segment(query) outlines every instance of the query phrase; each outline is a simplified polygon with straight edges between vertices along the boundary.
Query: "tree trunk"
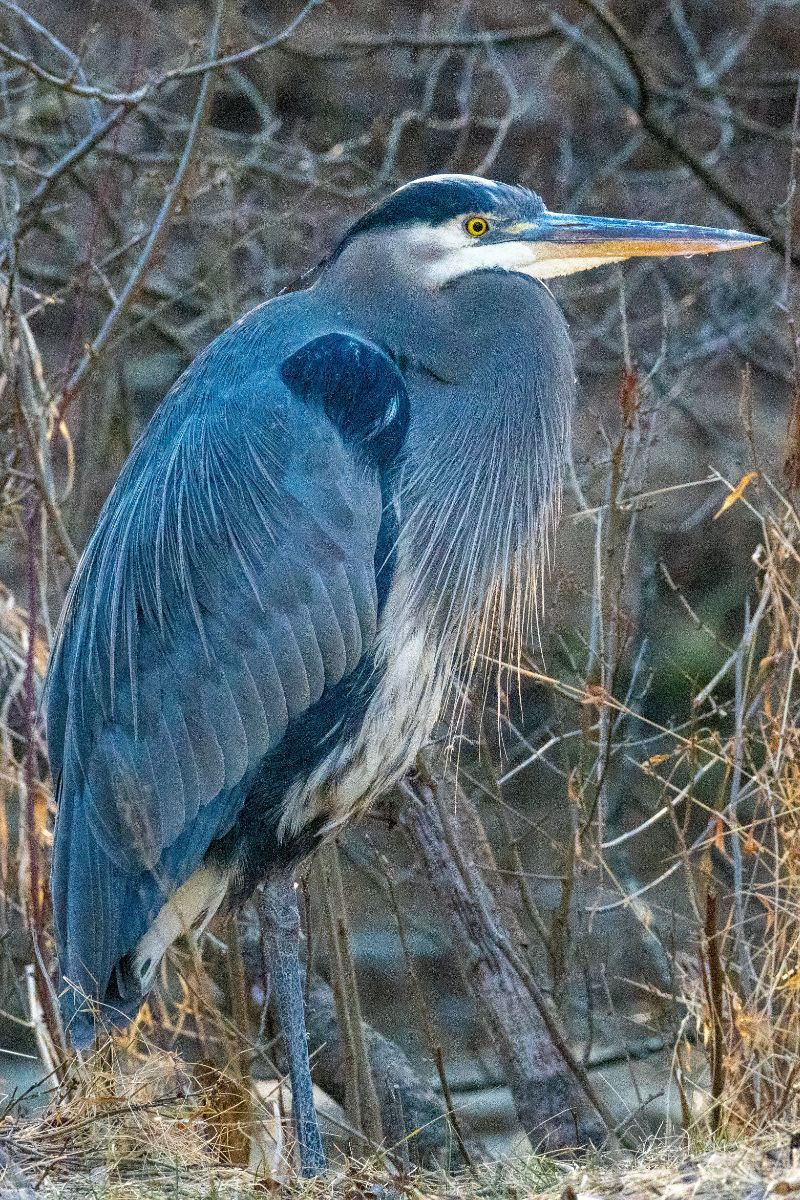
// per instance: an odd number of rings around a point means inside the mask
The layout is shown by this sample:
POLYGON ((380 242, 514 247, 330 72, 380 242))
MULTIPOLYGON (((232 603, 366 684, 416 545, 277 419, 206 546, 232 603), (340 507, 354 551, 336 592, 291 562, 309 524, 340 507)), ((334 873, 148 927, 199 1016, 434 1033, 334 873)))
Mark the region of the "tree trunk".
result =
POLYGON ((496 878, 496 864, 476 808, 450 777, 438 784, 419 775, 400 785, 407 801, 398 816, 424 865, 433 894, 458 950, 462 972, 488 1026, 523 1128, 534 1148, 548 1150, 600 1143, 613 1127, 613 1117, 596 1094, 583 1066, 572 1056, 562 1024, 552 1004, 537 985, 519 948, 523 940, 520 926, 488 882, 496 878))

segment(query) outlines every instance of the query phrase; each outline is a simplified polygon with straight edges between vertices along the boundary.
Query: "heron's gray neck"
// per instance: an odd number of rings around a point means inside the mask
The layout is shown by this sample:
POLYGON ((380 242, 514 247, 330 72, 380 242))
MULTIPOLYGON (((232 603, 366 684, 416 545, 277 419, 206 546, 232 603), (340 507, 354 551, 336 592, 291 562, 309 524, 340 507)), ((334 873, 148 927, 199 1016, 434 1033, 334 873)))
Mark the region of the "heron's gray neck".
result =
POLYGON ((366 236, 347 249, 324 270, 316 288, 326 308, 335 312, 349 328, 354 328, 383 347, 399 360, 405 361, 422 359, 434 367, 445 349, 451 327, 448 299, 442 291, 424 286, 417 271, 400 257, 397 247, 393 247, 388 257, 376 237, 366 236))
POLYGON ((421 286, 412 269, 366 252, 337 260, 320 282, 342 321, 388 350, 404 366, 412 413, 400 490, 401 538, 412 567, 411 602, 428 613, 435 608, 438 624, 454 631, 467 648, 465 629, 485 621, 488 606, 516 608, 514 637, 524 637, 522 626, 535 620, 533 592, 546 552, 547 535, 559 489, 560 468, 568 435, 574 396, 573 357, 565 322, 547 289, 533 280, 506 271, 475 272, 437 290, 421 286))

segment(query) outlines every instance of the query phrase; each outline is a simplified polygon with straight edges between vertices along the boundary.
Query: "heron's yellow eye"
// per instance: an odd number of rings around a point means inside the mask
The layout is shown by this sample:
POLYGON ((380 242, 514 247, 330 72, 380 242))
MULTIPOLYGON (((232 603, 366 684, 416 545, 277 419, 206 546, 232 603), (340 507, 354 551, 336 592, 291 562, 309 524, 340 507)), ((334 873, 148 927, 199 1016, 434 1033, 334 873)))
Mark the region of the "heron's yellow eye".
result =
POLYGON ((465 229, 470 236, 477 238, 482 236, 489 231, 489 223, 485 218, 478 216, 474 216, 467 219, 465 223, 465 229))

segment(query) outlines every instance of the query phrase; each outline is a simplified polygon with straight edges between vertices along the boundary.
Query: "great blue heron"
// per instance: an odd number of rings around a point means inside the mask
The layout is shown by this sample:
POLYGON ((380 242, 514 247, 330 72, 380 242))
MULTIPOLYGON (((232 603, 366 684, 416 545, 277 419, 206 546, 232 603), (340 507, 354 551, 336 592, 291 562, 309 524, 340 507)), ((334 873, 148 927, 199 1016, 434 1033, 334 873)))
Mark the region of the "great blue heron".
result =
POLYGON ((203 928, 226 897, 237 906, 264 881, 271 915, 272 986, 287 1047, 302 1169, 311 1173, 325 1165, 311 1091, 300 982, 292 873, 298 863, 404 774, 431 733, 449 680, 465 655, 478 655, 493 631, 508 643, 522 639, 535 602, 530 597, 558 490, 575 389, 573 356, 565 320, 543 280, 637 256, 684 255, 745 247, 764 239, 722 229, 554 214, 528 189, 466 176, 442 175, 410 182, 353 224, 309 287, 271 300, 242 318, 202 352, 169 393, 129 457, 82 557, 65 606, 49 674, 47 717, 49 753, 58 801, 52 879, 54 918, 68 1024, 75 1043, 90 1043, 98 1019, 112 1025, 134 1017, 167 949, 180 933, 203 928))

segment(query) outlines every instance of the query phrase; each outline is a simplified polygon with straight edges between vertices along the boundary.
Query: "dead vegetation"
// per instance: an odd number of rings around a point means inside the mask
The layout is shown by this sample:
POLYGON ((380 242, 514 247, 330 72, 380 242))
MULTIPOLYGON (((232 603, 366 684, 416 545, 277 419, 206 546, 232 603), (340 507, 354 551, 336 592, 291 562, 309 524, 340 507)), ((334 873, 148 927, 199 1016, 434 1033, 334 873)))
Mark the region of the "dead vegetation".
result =
POLYGON ((530 646, 519 687, 507 689, 487 663, 489 704, 469 707, 464 733, 317 868, 304 887, 316 1076, 336 1102, 330 1134, 347 1155, 319 1193, 407 1192, 411 1195, 768 1195, 795 1188, 786 1144, 798 1121, 800 1022, 800 516, 797 505, 800 376, 795 281, 799 95, 789 10, 777 3, 716 5, 701 18, 675 0, 648 7, 569 0, 535 14, 509 1, 481 14, 435 6, 426 25, 409 9, 336 13, 311 4, 254 16, 231 5, 105 9, 0 2, 2 460, 0 464, 0 1001, 9 1103, 0 1130, 11 1185, 125 1195, 146 1177, 151 1193, 249 1194, 254 1140, 262 1181, 287 1181, 292 1139, 273 1083, 282 1067, 269 1016, 257 905, 237 924, 215 928, 202 960, 191 946, 177 953, 129 1043, 84 1066, 69 1056, 58 1017, 46 881, 53 813, 38 702, 53 626, 80 547, 140 426, 183 366, 220 328, 318 262, 351 216, 405 177, 447 169, 493 173, 534 185, 554 207, 744 226, 770 234, 772 252, 734 262, 600 273, 559 291, 576 340, 583 399, 541 645, 530 646), (540 1158, 484 1168, 486 1130, 475 1127, 475 1080, 485 1091, 511 1089, 518 1131, 537 1150, 602 1139, 647 1147, 654 1130, 684 1140, 640 1158, 564 1169, 540 1158), (16 1096, 12 1065, 34 1054, 55 1088, 44 1112, 16 1096), (642 1085, 636 1065, 657 1044, 657 1082, 642 1085), (452 1180, 425 1172, 435 1163, 472 1169, 452 1180), (361 1010, 409 1053, 357 1018, 361 1010))
POLYGON ((253 1134, 252 1122, 259 1122, 259 1139, 270 1119, 267 1107, 243 1117, 240 1103, 230 1104, 223 1133, 220 1125, 219 1088, 192 1089, 191 1074, 177 1058, 154 1051, 146 1061, 121 1068, 119 1060, 93 1063, 90 1071, 72 1083, 69 1102, 63 1099, 38 1120, 6 1121, 0 1144, 0 1186, 5 1197, 92 1197, 96 1200, 163 1200, 177 1196, 206 1200, 233 1197, 249 1200, 273 1191, 301 1200, 350 1200, 354 1197, 405 1197, 409 1200, 677 1200, 761 1200, 800 1192, 800 1165, 795 1137, 783 1126, 759 1137, 726 1141, 712 1147, 647 1144, 639 1152, 583 1156, 577 1160, 567 1151, 556 1157, 517 1155, 507 1161, 474 1165, 453 1174, 389 1162, 383 1154, 369 1159, 338 1158, 324 1179, 300 1180, 274 1152, 253 1158, 247 1166, 230 1162, 231 1130, 238 1121, 246 1139, 253 1134))

